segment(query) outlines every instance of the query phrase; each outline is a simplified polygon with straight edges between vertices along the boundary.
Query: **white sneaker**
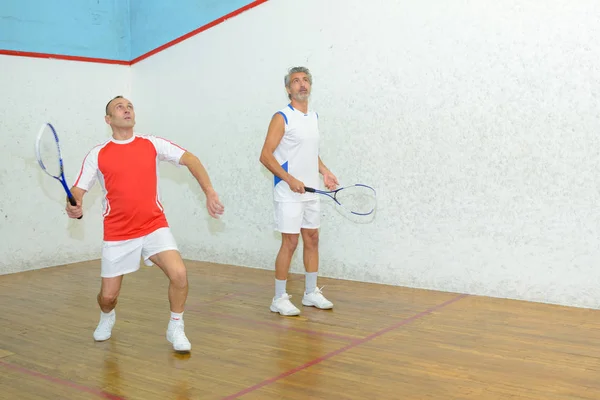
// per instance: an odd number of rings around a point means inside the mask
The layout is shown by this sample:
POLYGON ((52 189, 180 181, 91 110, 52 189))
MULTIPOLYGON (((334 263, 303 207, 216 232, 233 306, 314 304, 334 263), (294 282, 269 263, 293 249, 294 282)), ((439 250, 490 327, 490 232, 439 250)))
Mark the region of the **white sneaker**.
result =
POLYGON ((273 312, 277 312, 285 316, 294 316, 300 314, 300 310, 293 305, 290 300, 291 296, 286 293, 285 292, 282 296, 276 299, 274 297, 270 309, 273 312))
POLYGON ((333 308, 333 303, 326 299, 322 294, 322 289, 317 288, 312 292, 307 294, 305 293, 302 300, 302 304, 305 306, 313 306, 320 309, 329 309, 333 308))
POLYGON ((189 352, 191 349, 191 344, 187 338, 184 331, 184 322, 182 321, 176 322, 170 321, 168 327, 166 337, 169 342, 172 343, 174 350, 180 352, 189 352))
POLYGON ((101 314, 100 320, 98 326, 94 332, 93 336, 96 341, 103 341, 108 340, 111 336, 113 327, 115 323, 116 319, 116 314, 114 308, 109 314, 109 315, 105 317, 101 314))

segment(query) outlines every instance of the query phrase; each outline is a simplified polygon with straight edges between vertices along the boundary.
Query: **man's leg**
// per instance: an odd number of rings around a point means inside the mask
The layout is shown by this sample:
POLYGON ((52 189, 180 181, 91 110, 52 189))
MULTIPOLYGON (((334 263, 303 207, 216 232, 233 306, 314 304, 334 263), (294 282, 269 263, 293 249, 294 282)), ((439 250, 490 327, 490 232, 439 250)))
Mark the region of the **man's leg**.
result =
POLYGON ((319 229, 310 229, 302 228, 301 232, 303 243, 303 255, 305 271, 305 293, 310 293, 314 291, 316 287, 317 278, 319 263, 319 229))
POLYGON ((97 296, 97 300, 101 311, 100 321, 93 335, 96 341, 104 341, 109 339, 112 334, 112 329, 115 323, 116 319, 115 309, 123 278, 123 275, 115 277, 107 278, 102 278, 100 291, 97 296))
POLYGON ((140 238, 128 240, 118 241, 105 241, 102 248, 101 275, 102 280, 100 291, 97 296, 97 301, 101 310, 100 321, 93 335, 96 341, 104 341, 111 337, 116 318, 115 309, 120 291, 124 275, 138 270, 140 266, 140 257, 142 249, 142 242, 140 238))
MULTIPOLYGON (((298 242, 299 238, 299 234, 294 234, 282 233, 282 239, 280 248, 276 258, 275 265, 275 274, 276 280, 285 281, 287 280, 292 257, 296 249, 298 242)), ((285 289, 281 294, 285 293, 285 289)))
POLYGON ((319 265, 319 238, 320 216, 320 200, 306 202, 305 212, 304 212, 301 231, 303 243, 303 252, 305 271, 305 292, 303 297, 302 304, 306 306, 312 306, 323 309, 331 309, 334 305, 322 295, 321 289, 317 288, 317 280, 319 265))
POLYGON ((183 315, 188 293, 188 288, 187 271, 178 249, 176 242, 169 228, 167 227, 158 229, 145 237, 142 255, 146 264, 149 265, 156 264, 165 274, 169 280, 168 296, 171 314, 166 335, 167 340, 173 344, 174 350, 179 351, 186 352, 191 350, 191 345, 184 332, 184 324, 183 315))
POLYGON ((102 278, 100 291, 97 296, 97 300, 101 310, 104 313, 109 313, 114 310, 116 306, 122 283, 123 275, 110 278, 102 278))
POLYGON ((171 316, 169 322, 166 336, 167 340, 173 344, 174 350, 183 352, 187 352, 191 350, 191 344, 185 334, 183 314, 188 293, 187 271, 178 250, 166 250, 149 257, 149 259, 161 269, 169 279, 168 297, 170 305, 171 316))
POLYGON ((286 285, 287 287, 287 279, 292 257, 297 246, 298 242, 299 234, 292 234, 282 233, 282 239, 281 246, 277 255, 275 263, 275 294, 270 307, 271 312, 277 312, 282 315, 289 316, 299 315, 300 310, 292 304, 290 300, 291 296, 287 294, 286 285))
POLYGON ((188 293, 187 270, 178 250, 165 250, 148 258, 162 270, 169 279, 168 296, 171 312, 177 314, 183 314, 188 293))
POLYGON ((303 210, 301 203, 293 203, 275 202, 275 228, 282 234, 281 245, 275 261, 275 295, 272 300, 270 310, 288 316, 298 315, 301 311, 292 304, 286 290, 288 274, 292 258, 298 244, 301 219, 303 210))

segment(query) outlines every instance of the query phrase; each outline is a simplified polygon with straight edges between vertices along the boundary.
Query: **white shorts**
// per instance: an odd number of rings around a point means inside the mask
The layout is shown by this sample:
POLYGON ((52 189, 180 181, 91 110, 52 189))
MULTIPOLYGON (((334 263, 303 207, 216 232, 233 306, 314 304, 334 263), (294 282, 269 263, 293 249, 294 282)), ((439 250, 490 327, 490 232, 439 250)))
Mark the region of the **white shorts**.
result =
POLYGON ((308 229, 318 229, 320 226, 320 199, 313 200, 300 202, 274 202, 274 216, 275 222, 274 226, 276 231, 289 234, 300 234, 301 228, 308 229))
POLYGON ((145 236, 133 239, 117 241, 104 241, 102 249, 101 272, 101 277, 106 278, 114 277, 134 272, 140 268, 140 258, 143 257, 145 264, 149 266, 153 264, 149 259, 152 256, 163 251, 170 250, 178 250, 176 242, 169 228, 160 228, 145 236))

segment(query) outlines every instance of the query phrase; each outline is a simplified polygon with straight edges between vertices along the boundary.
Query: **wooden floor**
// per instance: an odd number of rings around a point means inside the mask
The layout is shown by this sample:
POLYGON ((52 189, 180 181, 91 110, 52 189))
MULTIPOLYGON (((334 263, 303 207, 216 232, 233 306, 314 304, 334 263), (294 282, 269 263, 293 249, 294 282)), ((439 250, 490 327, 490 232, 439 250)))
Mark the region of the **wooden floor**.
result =
MULTIPOLYGON (((166 278, 156 267, 145 267, 125 279, 117 311, 117 320, 111 340, 97 344, 91 337, 100 316, 95 297, 99 286, 98 261, 0 276, 0 399, 238 399, 510 399, 600 399, 600 311, 596 311, 320 278, 319 286, 325 285, 324 293, 336 304, 332 311, 304 307, 299 317, 282 317, 268 310, 273 291, 273 272, 188 261, 190 290, 185 318, 187 334, 193 346, 191 355, 176 355, 164 337, 169 315, 166 278)), ((305 278, 295 274, 287 286, 299 308, 305 278)))

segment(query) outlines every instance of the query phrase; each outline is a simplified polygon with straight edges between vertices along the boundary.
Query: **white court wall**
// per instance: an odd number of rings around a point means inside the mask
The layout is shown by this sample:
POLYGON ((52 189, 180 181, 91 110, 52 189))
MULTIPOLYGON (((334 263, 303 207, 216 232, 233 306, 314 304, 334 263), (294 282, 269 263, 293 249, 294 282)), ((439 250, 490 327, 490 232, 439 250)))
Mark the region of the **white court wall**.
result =
POLYGON ((104 118, 104 105, 116 94, 130 95, 130 67, 80 62, 5 56, 0 56, 0 85, 3 94, 0 98, 0 135, 2 146, 0 161, 0 239, 2 254, 0 261, 0 275, 99 258, 102 235, 100 214, 101 192, 97 186, 84 199, 84 219, 80 221, 69 220, 65 211, 65 194, 60 183, 42 172, 38 165, 34 152, 35 138, 41 125, 48 120, 57 129, 61 142, 67 183, 72 186, 88 149, 110 137, 104 118))
MULTIPOLYGON (((227 209, 220 222, 209 219, 200 190, 186 171, 163 166, 163 196, 173 228, 185 257, 272 270, 280 238, 272 230, 272 177, 257 160, 271 115, 287 102, 282 82, 288 66, 306 65, 314 72, 313 107, 319 112, 322 137, 321 157, 343 183, 363 182, 377 187, 380 205, 374 219, 360 223, 346 219, 330 202, 322 201, 321 276, 588 307, 600 307, 600 203, 598 179, 600 64, 600 3, 591 0, 427 1, 306 0, 302 4, 273 0, 133 66, 133 94, 140 131, 166 136, 201 156, 227 209)), ((300 250, 293 260, 293 271, 302 271, 300 250)))
MULTIPOLYGON (((106 100, 116 94, 130 94, 138 109, 138 130, 169 137, 202 157, 227 209, 221 221, 209 219, 199 188, 185 170, 162 166, 163 197, 170 220, 185 257, 272 270, 280 238, 272 231, 271 176, 257 161, 270 116, 287 102, 281 82, 287 66, 308 65, 315 75, 313 106, 319 111, 322 134, 322 157, 343 183, 366 182, 379 189, 379 209, 374 219, 360 223, 348 220, 324 200, 321 239, 321 275, 333 277, 597 308, 599 283, 598 147, 600 70, 599 5, 591 1, 426 2, 376 1, 306 1, 301 9, 283 0, 273 0, 129 68, 76 62, 0 56, 0 82, 5 94, 0 101, 0 120, 4 155, 0 160, 0 237, 3 247, 0 274, 98 258, 101 237, 99 187, 87 195, 85 221, 70 221, 65 217, 62 188, 39 170, 33 152, 33 140, 40 123, 50 118, 61 133, 70 184, 87 150, 109 136, 101 116, 106 100)), ((301 271, 301 254, 297 252, 292 270, 301 271)))

